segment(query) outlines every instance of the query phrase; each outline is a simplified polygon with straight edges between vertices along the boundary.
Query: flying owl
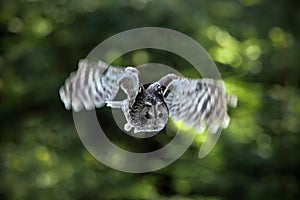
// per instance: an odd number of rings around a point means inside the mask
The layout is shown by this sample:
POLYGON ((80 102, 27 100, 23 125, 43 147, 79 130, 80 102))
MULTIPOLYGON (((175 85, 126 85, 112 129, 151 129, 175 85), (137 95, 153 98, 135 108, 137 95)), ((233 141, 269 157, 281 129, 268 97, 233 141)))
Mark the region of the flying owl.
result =
POLYGON ((168 74, 164 76, 159 80, 145 87, 140 81, 140 74, 137 68, 131 67, 124 68, 111 66, 101 61, 95 62, 84 59, 79 61, 78 70, 70 74, 65 83, 59 90, 60 97, 67 110, 71 109, 76 112, 83 110, 90 110, 104 106, 105 104, 109 107, 122 109, 127 122, 124 126, 125 131, 129 131, 133 128, 135 133, 144 132, 157 132, 163 129, 166 125, 170 116, 176 121, 182 120, 185 124, 196 129, 201 133, 206 127, 210 133, 214 133, 219 129, 227 128, 230 119, 227 113, 227 104, 234 108, 237 103, 237 98, 226 93, 223 81, 210 79, 206 78, 202 79, 191 79, 178 76, 174 74, 168 74), (127 97, 121 101, 113 101, 121 87, 127 97))

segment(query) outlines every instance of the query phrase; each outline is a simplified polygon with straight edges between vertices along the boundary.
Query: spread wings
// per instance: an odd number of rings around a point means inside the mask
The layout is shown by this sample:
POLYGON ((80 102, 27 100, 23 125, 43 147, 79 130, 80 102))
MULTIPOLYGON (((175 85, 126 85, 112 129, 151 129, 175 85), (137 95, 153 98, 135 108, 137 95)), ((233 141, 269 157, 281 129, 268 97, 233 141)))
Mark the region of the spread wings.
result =
MULTIPOLYGON (((164 89, 164 100, 168 107, 170 114, 176 120, 183 120, 187 125, 192 126, 202 132, 207 126, 210 133, 214 133, 221 128, 227 128, 229 121, 229 117, 227 113, 227 104, 235 107, 237 99, 226 94, 223 82, 210 79, 190 79, 177 76, 173 74, 168 74, 158 81, 164 89)), ((126 103, 134 101, 138 93, 140 85, 139 78, 139 71, 131 67, 124 68, 112 67, 101 61, 97 62, 93 62, 86 60, 80 60, 77 72, 72 73, 60 89, 59 92, 66 109, 72 109, 75 111, 79 111, 83 109, 89 110, 101 107, 106 103, 111 107, 122 108, 123 102, 112 102, 121 87, 127 96, 126 103)))
POLYGON ((237 98, 226 94, 223 81, 219 80, 218 81, 211 79, 190 79, 179 77, 173 74, 169 74, 158 81, 165 87, 164 94, 165 101, 174 120, 183 120, 188 125, 194 127, 201 132, 207 127, 210 133, 216 133, 219 128, 226 128, 229 123, 229 117, 227 113, 227 105, 236 106, 237 98))
POLYGON ((105 102, 113 100, 117 94, 120 87, 122 88, 127 95, 128 99, 131 100, 135 98, 138 92, 139 88, 139 73, 136 69, 131 67, 123 68, 112 67, 101 61, 97 62, 94 62, 86 60, 80 60, 77 71, 70 74, 69 78, 66 80, 64 85, 60 88, 59 93, 62 100, 67 110, 68 109, 72 109, 75 111, 79 111, 83 109, 90 110, 96 107, 98 108, 103 106, 105 102))

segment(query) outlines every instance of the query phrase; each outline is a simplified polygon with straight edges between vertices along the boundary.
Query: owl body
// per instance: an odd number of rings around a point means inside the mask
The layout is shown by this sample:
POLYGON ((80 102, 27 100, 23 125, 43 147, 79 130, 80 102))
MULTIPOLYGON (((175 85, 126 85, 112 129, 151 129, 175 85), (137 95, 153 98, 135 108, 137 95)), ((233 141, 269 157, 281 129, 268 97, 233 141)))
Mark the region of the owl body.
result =
POLYGON ((214 133, 219 129, 226 128, 229 122, 229 117, 227 113, 227 105, 236 106, 237 98, 226 93, 223 81, 210 79, 190 79, 177 76, 173 74, 167 74, 158 81, 150 84, 146 89, 139 80, 139 71, 135 68, 131 67, 121 68, 110 66, 101 61, 97 62, 93 62, 86 60, 80 60, 77 72, 73 72, 59 91, 62 100, 66 108, 78 111, 85 109, 87 110, 102 107, 105 103, 108 107, 122 109, 127 122, 124 126, 125 131, 129 131, 133 128, 135 133, 142 132, 156 132, 162 130, 166 125, 170 115, 176 120, 182 120, 188 125, 195 128, 201 133, 207 126, 209 132, 214 133), (113 101, 120 88, 121 88, 128 97, 122 101, 113 101))
POLYGON ((133 103, 129 108, 129 115, 127 118, 129 122, 127 126, 130 127, 129 123, 135 128, 135 132, 153 132, 162 130, 168 122, 169 114, 168 108, 164 100, 162 88, 159 83, 153 83, 146 89, 141 85, 140 90, 135 99, 133 103))

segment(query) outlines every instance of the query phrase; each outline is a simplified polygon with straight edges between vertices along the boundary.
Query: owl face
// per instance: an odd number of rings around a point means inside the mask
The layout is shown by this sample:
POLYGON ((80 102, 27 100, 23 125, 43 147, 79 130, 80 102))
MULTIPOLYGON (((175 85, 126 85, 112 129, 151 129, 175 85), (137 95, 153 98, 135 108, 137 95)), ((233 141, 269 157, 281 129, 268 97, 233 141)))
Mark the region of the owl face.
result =
POLYGON ((135 102, 131 110, 130 109, 131 122, 134 126, 138 132, 153 132, 162 130, 165 126, 168 120, 169 112, 167 106, 164 101, 163 96, 160 85, 158 83, 154 83, 149 86, 146 90, 141 90, 137 97, 135 102))
POLYGON ((162 104, 157 104, 159 105, 147 105, 143 108, 142 108, 140 113, 139 114, 139 118, 136 124, 137 125, 136 127, 138 131, 149 132, 153 132, 162 130, 165 126, 168 120, 168 111, 167 107, 162 104))

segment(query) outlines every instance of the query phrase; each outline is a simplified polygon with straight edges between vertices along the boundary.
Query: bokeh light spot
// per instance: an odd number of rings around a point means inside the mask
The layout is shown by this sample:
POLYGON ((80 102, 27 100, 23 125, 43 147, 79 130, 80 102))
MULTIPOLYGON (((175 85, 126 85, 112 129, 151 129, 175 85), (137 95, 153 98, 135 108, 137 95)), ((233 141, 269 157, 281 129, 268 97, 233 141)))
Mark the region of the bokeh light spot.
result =
POLYGON ((56 184, 58 180, 58 177, 54 174, 56 173, 48 172, 44 172, 42 173, 37 177, 36 182, 37 186, 41 188, 47 188, 52 186, 56 184))
POLYGON ((139 51, 135 52, 134 51, 132 58, 133 64, 136 66, 143 64, 148 63, 149 59, 149 56, 147 52, 142 50, 139 51))
POLYGON ((270 29, 269 33, 269 37, 275 47, 280 47, 285 48, 289 47, 293 44, 293 40, 290 34, 286 33, 279 27, 274 27, 270 29))
POLYGON ((33 34, 37 37, 44 37, 48 35, 48 34, 52 32, 53 28, 53 27, 50 21, 46 19, 42 18, 38 18, 32 21, 32 29, 31 27, 33 34))
POLYGON ((48 151, 45 147, 41 146, 37 147, 35 151, 35 155, 36 159, 43 163, 49 164, 51 161, 50 155, 48 151))
POLYGON ((246 48, 245 52, 247 56, 250 60, 255 60, 259 58, 261 54, 261 50, 259 46, 257 45, 251 45, 246 48))
POLYGON ((185 180, 179 180, 176 182, 175 189, 181 194, 188 194, 190 192, 191 188, 189 181, 185 180))
POLYGON ((21 32, 23 29, 24 25, 23 21, 19 18, 18 17, 14 17, 10 19, 8 23, 8 29, 10 32, 17 33, 21 32))

